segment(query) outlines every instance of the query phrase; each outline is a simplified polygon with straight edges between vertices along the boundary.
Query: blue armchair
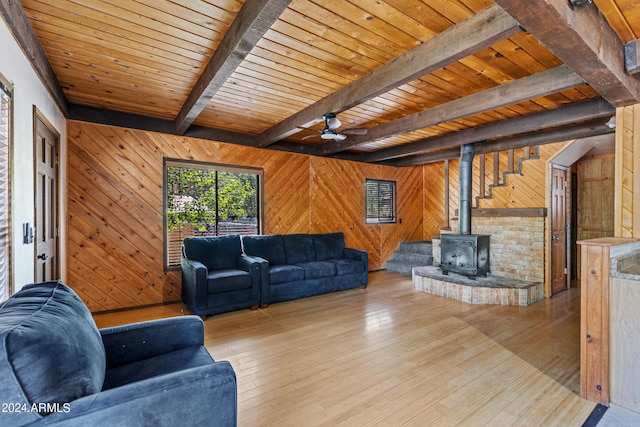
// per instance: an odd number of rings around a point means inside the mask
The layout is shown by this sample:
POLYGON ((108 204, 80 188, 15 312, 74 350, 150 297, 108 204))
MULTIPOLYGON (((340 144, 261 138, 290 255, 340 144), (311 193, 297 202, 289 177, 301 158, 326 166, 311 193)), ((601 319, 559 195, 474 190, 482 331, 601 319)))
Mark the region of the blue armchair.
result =
POLYGON ((260 302, 260 280, 262 270, 267 268, 266 261, 243 254, 241 239, 239 235, 228 235, 215 237, 197 237, 184 239, 182 249, 182 298, 189 308, 197 315, 206 316, 246 308, 257 309, 260 302))
POLYGON ((229 362, 215 362, 203 345, 203 321, 195 315, 140 323, 98 330, 88 309, 71 289, 62 283, 54 281, 26 286, 0 306, 0 426, 150 426, 202 425, 237 426, 237 390, 235 374, 229 362))

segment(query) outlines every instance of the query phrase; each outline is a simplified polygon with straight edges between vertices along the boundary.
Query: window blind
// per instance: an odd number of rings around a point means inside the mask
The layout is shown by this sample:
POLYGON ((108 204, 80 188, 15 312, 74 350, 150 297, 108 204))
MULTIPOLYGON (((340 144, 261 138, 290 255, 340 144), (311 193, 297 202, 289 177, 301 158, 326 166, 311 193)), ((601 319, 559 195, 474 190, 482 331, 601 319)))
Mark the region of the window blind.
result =
POLYGON ((394 223, 396 220, 396 182, 379 180, 367 179, 365 183, 366 207, 366 223, 394 223))
POLYGON ((8 87, 0 82, 0 301, 4 301, 9 297, 10 291, 10 200, 10 135, 11 113, 11 93, 8 87))

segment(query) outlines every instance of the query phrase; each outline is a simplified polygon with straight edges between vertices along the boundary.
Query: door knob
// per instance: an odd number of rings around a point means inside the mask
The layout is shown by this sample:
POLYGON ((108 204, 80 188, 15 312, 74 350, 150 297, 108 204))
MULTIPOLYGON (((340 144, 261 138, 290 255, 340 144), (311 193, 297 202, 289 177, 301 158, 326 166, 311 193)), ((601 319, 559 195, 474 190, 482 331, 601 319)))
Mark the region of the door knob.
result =
POLYGON ((43 261, 47 259, 47 257, 46 253, 45 253, 38 255, 37 258, 43 260, 43 261))

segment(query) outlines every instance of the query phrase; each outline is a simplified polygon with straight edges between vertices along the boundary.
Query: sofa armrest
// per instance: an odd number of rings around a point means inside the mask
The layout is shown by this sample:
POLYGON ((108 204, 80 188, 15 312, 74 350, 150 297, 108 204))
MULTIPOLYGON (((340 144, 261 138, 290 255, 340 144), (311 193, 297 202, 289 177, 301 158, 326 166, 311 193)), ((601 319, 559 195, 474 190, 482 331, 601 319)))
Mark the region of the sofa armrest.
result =
POLYGON ((269 262, 265 259, 261 257, 248 255, 242 255, 245 257, 250 259, 254 266, 259 266, 258 276, 252 275, 253 280, 258 280, 257 282, 259 289, 259 294, 260 304, 264 306, 263 301, 268 301, 270 293, 269 284, 269 262))
POLYGON ((195 345, 204 345, 204 327, 203 322, 198 316, 182 316, 143 322, 109 328, 100 329, 105 349, 107 369, 114 367, 195 345))
POLYGON ((206 281, 208 273, 208 269, 203 263, 185 258, 184 254, 181 260, 182 280, 182 298, 193 311, 197 314, 201 314, 202 311, 206 311, 207 305, 207 288, 206 281))
POLYGON ((363 262, 365 266, 365 272, 369 271, 368 270, 368 253, 363 250, 352 248, 345 248, 343 251, 343 255, 345 258, 358 260, 363 262))
POLYGON ((263 264, 267 264, 267 261, 261 258, 244 254, 241 254, 239 258, 238 264, 240 269, 246 271, 250 273, 258 272, 262 267, 263 269, 263 264))
POLYGON ((37 426, 120 426, 134 427, 151 426, 159 427, 183 425, 188 426, 213 425, 233 427, 237 425, 237 385, 234 370, 228 362, 222 361, 205 366, 188 369, 136 382, 81 398, 71 402, 60 411, 51 414, 30 425, 37 426))
POLYGON ((195 283, 196 281, 206 279, 208 274, 208 270, 206 266, 202 263, 194 260, 190 260, 186 258, 182 258, 181 265, 183 273, 183 278, 186 273, 189 277, 187 278, 195 283))
POLYGON ((269 268, 268 261, 260 257, 242 254, 239 263, 242 269, 249 272, 251 276, 253 289, 252 292, 252 297, 255 302, 256 307, 260 305, 260 297, 266 283, 268 283, 268 270, 269 268))

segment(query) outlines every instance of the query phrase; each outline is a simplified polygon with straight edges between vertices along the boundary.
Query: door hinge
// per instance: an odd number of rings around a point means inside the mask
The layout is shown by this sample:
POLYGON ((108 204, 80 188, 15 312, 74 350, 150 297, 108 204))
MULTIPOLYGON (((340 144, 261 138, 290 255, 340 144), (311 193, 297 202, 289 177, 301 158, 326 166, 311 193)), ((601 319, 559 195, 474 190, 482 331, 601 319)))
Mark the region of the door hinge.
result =
POLYGON ((568 270, 565 266, 564 271, 565 276, 567 273, 568 275, 568 270))

